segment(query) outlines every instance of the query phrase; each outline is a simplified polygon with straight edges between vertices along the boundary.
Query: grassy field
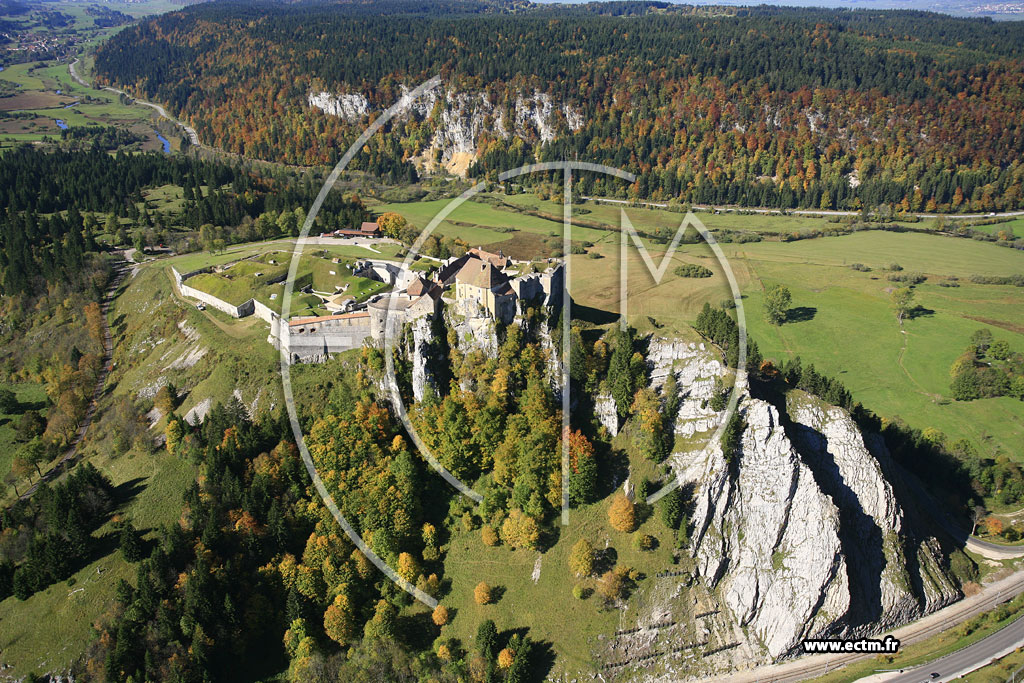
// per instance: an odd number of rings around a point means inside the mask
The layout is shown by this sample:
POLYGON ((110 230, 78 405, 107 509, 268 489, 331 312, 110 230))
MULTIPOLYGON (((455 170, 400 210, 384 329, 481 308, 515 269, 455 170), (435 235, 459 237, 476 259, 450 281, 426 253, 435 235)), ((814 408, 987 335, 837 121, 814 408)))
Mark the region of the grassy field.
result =
MULTIPOLYGON (((122 579, 134 583, 137 568, 123 560, 115 545, 113 551, 82 568, 66 582, 54 584, 24 601, 11 597, 0 603, 0 661, 13 667, 4 672, 14 677, 60 670, 79 656, 94 638, 92 623, 113 608, 117 583, 122 579)), ((108 475, 123 494, 117 516, 131 519, 136 526, 150 536, 158 525, 172 523, 180 514, 182 492, 195 475, 194 466, 162 452, 152 455, 131 457, 127 455, 112 459, 93 458, 92 463, 108 475)), ((116 533, 111 521, 94 533, 97 537, 116 533)))
POLYGON ((1024 648, 1021 648, 1003 658, 992 663, 966 676, 964 680, 970 683, 1003 683, 1010 680, 1016 672, 1016 678, 1020 679, 1024 664, 1024 648))
MULTIPOLYGON (((287 273, 291 257, 291 252, 267 251, 251 260, 241 261, 218 273, 204 273, 188 278, 188 285, 238 306, 253 297, 279 312, 286 284, 279 279, 287 273)), ((296 290, 310 285, 313 291, 326 295, 341 293, 361 301, 388 288, 387 283, 351 274, 352 259, 339 258, 335 264, 330 250, 310 247, 303 254, 300 260, 294 285, 296 290)), ((328 311, 321 308, 322 301, 315 296, 295 291, 293 295, 291 310, 296 315, 322 314, 328 311)))
MULTIPOLYGON (((938 429, 951 439, 968 438, 983 452, 1004 454, 1020 459, 1019 436, 1024 428, 1024 406, 1016 399, 1002 398, 965 402, 950 401, 948 369, 977 328, 986 328, 1016 349, 1024 349, 1024 292, 1012 286, 974 285, 962 279, 959 287, 939 287, 951 274, 962 278, 971 274, 1010 275, 1024 269, 1024 254, 981 242, 920 234, 871 232, 788 243, 768 242, 722 245, 743 295, 749 333, 767 358, 786 359, 798 356, 845 383, 857 400, 884 417, 901 417, 913 427, 938 429), (929 274, 929 281, 916 287, 921 314, 906 322, 901 333, 888 297, 893 284, 884 268, 895 261, 907 270, 929 274), (793 294, 791 321, 778 327, 766 323, 763 313, 763 288, 784 283, 793 294), (856 272, 848 265, 857 261, 874 268, 871 272, 856 272)), ((720 267, 705 245, 682 246, 660 285, 655 284, 635 251, 631 251, 628 266, 630 320, 640 328, 649 330, 648 315, 666 326, 660 335, 691 323, 705 300, 715 303, 732 298, 720 267), (676 263, 701 263, 717 273, 712 278, 682 279, 671 273, 676 263)), ((574 255, 572 293, 575 301, 589 307, 618 312, 619 276, 617 249, 597 245, 606 258, 597 261, 574 255)), ((662 253, 652 251, 652 259, 659 264, 662 253)))
MULTIPOLYGON (((830 225, 826 218, 797 215, 780 215, 742 214, 730 212, 711 213, 701 211, 696 214, 709 229, 766 232, 797 232, 815 228, 824 229, 830 225)), ((586 212, 578 216, 585 221, 602 223, 618 231, 621 220, 621 211, 625 209, 631 221, 638 230, 642 228, 653 232, 658 229, 675 231, 686 214, 655 208, 640 208, 594 201, 586 201, 578 204, 577 208, 586 212)), ((562 211, 561 204, 539 198, 533 194, 497 195, 501 201, 517 206, 560 216, 562 211)))
MULTIPOLYGON (((210 266, 220 265, 241 259, 277 251, 285 263, 289 263, 294 249, 294 238, 284 238, 260 242, 247 243, 229 246, 225 251, 216 253, 196 252, 173 257, 164 261, 167 265, 172 265, 183 273, 210 266)), ((302 254, 324 250, 335 256, 351 259, 371 258, 375 259, 400 260, 401 245, 381 242, 374 245, 372 249, 355 245, 340 244, 336 245, 331 244, 325 245, 309 244, 304 246, 302 254)))
MULTIPOLYGON (((571 511, 571 525, 562 528, 556 543, 542 555, 535 551, 510 549, 504 546, 488 547, 482 543, 479 530, 463 532, 451 540, 445 564, 447 578, 451 580, 451 591, 441 602, 455 608, 455 617, 442 631, 442 637, 454 637, 470 650, 480 621, 493 618, 499 630, 528 627, 531 639, 556 643, 560 667, 573 674, 592 671, 595 651, 600 647, 597 635, 612 633, 628 617, 614 609, 603 609, 601 599, 596 593, 583 600, 573 598, 572 587, 577 581, 568 569, 568 556, 573 545, 584 537, 597 549, 612 547, 618 554, 617 565, 636 568, 648 576, 641 583, 652 581, 655 573, 671 566, 671 539, 667 528, 653 514, 633 535, 617 531, 609 527, 607 515, 608 500, 571 511), (473 602, 473 589, 481 580, 500 589, 501 597, 496 603, 482 606, 473 602), (637 534, 650 534, 659 539, 659 545, 654 551, 642 552, 633 547, 632 537, 637 534), (534 581, 532 575, 539 560, 540 566, 539 579, 534 581)), ((578 581, 591 589, 596 581, 592 578, 578 581)))
POLYGON ((1024 237, 1024 217, 1020 217, 1007 222, 988 225, 971 226, 975 230, 995 234, 1004 231, 1013 235, 1018 238, 1024 237))
MULTIPOLYGON (((59 140, 59 129, 54 122, 59 119, 71 127, 95 124, 131 127, 155 140, 155 134, 148 123, 155 120, 156 115, 150 107, 122 104, 117 93, 81 86, 71 78, 67 63, 47 62, 41 68, 36 61, 8 66, 0 74, 0 79, 18 90, 12 97, 0 98, 0 111, 16 111, 35 114, 37 118, 49 121, 51 126, 37 125, 30 131, 7 131, 0 127, 0 145, 42 140, 46 135, 59 140)), ((4 122, 9 129, 13 121, 9 120, 4 122)), ((148 144, 148 148, 155 148, 153 144, 148 144)))

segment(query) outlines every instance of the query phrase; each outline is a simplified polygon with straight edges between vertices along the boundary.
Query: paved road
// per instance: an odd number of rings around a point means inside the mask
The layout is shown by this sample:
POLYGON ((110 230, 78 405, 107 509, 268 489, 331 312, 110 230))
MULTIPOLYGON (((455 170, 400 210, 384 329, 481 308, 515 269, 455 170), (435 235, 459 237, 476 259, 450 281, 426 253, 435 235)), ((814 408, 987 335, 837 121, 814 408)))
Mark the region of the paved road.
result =
MULTIPOLYGON (((763 214, 781 214, 782 210, 773 208, 757 208, 734 206, 719 206, 694 204, 690 206, 695 210, 708 211, 723 211, 732 212, 739 211, 763 214)), ((1024 215, 1024 210, 1000 213, 952 214, 921 213, 911 214, 921 218, 935 218, 940 217, 956 219, 961 218, 1010 217, 1024 215)), ((584 200, 623 205, 637 204, 643 206, 658 208, 666 208, 670 205, 665 203, 582 196, 584 200)), ((860 211, 822 210, 803 209, 805 210, 787 210, 787 213, 796 215, 851 216, 860 215, 860 211)))
MULTIPOLYGON (((901 641, 901 647, 925 640, 995 607, 1024 591, 1024 571, 1019 571, 984 587, 981 592, 951 605, 922 619, 889 632, 901 641)), ((876 653, 840 655, 808 655, 778 664, 762 666, 714 679, 734 683, 794 683, 823 675, 836 669, 866 659, 876 657, 876 653)), ((993 658, 992 652, 999 652, 1005 645, 1005 638, 1014 639, 1009 636, 1002 636, 1004 628, 958 654, 971 652, 957 658, 955 666, 962 668, 970 664, 985 665, 993 658)), ((913 670, 924 673, 925 678, 933 671, 938 671, 934 667, 941 659, 913 670)), ((1019 628, 1024 628, 1024 621, 1013 622, 1019 628)))
POLYGON ((964 675, 1008 654, 1024 644, 1024 618, 1016 621, 992 635, 964 649, 937 660, 886 679, 890 683, 908 683, 922 681, 949 681, 964 675), (938 673, 940 677, 932 678, 931 673, 938 673))
MULTIPOLYGON (((200 146, 200 142, 196 132, 193 128, 187 125, 169 114, 163 106, 155 103, 133 98, 136 103, 152 108, 158 112, 161 116, 171 121, 183 129, 188 136, 192 145, 196 146, 200 146)), ((85 81, 78 73, 76 67, 81 60, 77 59, 69 65, 69 72, 73 80, 85 87, 92 87, 92 85, 85 81)), ((112 87, 107 86, 102 88, 104 90, 117 93, 129 97, 133 97, 128 92, 112 87)))

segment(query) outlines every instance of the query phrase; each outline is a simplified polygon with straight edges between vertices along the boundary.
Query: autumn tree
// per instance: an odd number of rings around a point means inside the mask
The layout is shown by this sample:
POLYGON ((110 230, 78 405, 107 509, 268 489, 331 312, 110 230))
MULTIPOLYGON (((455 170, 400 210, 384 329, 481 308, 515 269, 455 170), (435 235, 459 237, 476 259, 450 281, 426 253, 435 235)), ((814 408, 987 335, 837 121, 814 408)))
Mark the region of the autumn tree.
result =
POLYGON ((504 648, 498 653, 497 662, 500 669, 507 669, 511 667, 513 662, 514 651, 509 648, 504 648))
POLYGON ((569 504, 578 505, 593 502, 597 497, 598 467, 593 446, 584 434, 580 430, 568 431, 570 473, 568 485, 569 504))
POLYGON ((493 589, 486 582, 480 581, 474 589, 474 601, 479 605, 485 605, 491 603, 493 599, 493 589))
POLYGON ((1004 523, 998 518, 990 516, 986 519, 985 524, 987 532, 991 535, 1001 535, 1004 529, 1004 523))
POLYGON ((399 214, 394 212, 385 212, 378 217, 377 222, 380 229, 386 236, 396 239, 401 239, 403 232, 407 226, 407 222, 405 218, 399 214))
POLYGON ((497 546, 500 542, 498 533, 490 525, 486 525, 481 528, 481 538, 484 544, 491 547, 497 546))
POLYGON ((513 509, 503 523, 501 530, 501 539, 507 545, 514 548, 537 549, 540 537, 540 529, 536 520, 517 509, 513 509))
POLYGON ((402 578, 411 583, 415 583, 416 579, 420 574, 420 568, 414 557, 409 552, 403 552, 399 554, 397 566, 397 572, 402 578))
POLYGON ((169 415, 176 409, 178 399, 177 392, 174 386, 170 384, 164 384, 157 392, 154 398, 154 406, 165 416, 169 415))
POLYGON ((356 634, 356 623, 354 611, 348 597, 342 593, 337 595, 324 613, 324 631, 327 636, 339 644, 345 644, 353 639, 356 634))
POLYGON ((646 387, 642 387, 636 393, 631 407, 636 425, 634 440, 640 453, 646 458, 655 462, 661 462, 666 454, 664 447, 666 443, 662 437, 663 427, 659 400, 652 390, 646 387))
POLYGON ((626 585, 624 573, 621 569, 610 569, 602 575, 597 584, 597 592, 604 598, 606 602, 614 602, 620 599, 625 593, 626 585))
POLYGON ((595 559, 595 552, 593 547, 587 539, 580 539, 571 549, 568 563, 570 569, 576 577, 580 577, 589 576, 593 571, 595 559))
POLYGON ((179 421, 175 419, 170 419, 165 428, 165 446, 168 453, 175 455, 183 437, 183 430, 179 421))
POLYGON ((86 328, 90 337, 97 343, 102 343, 105 337, 104 331, 105 327, 102 310, 97 302, 90 302, 84 307, 83 311, 86 321, 86 328))
POLYGON ((624 494, 619 493, 614 498, 608 512, 609 522, 613 528, 619 531, 629 533, 635 529, 637 524, 637 517, 634 503, 627 498, 624 494))
POLYGON ((439 626, 443 626, 447 624, 449 620, 449 611, 447 607, 439 603, 432 612, 432 620, 435 625, 439 626))
POLYGON ((397 615, 397 611, 393 605, 385 600, 379 600, 376 605, 374 616, 365 625, 364 631, 366 638, 393 638, 395 634, 397 615))

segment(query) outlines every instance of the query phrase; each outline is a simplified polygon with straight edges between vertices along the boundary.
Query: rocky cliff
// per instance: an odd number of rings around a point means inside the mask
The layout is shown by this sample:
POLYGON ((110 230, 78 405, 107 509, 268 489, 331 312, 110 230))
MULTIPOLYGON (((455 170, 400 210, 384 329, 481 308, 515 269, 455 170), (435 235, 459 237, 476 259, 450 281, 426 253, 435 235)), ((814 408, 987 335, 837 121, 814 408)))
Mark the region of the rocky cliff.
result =
MULTIPOLYGON (((941 548, 925 531, 925 521, 903 492, 880 438, 865 440, 848 413, 795 391, 780 408, 745 392, 738 408, 745 424, 739 450, 731 466, 718 442, 705 438, 689 452, 673 453, 671 464, 681 481, 694 491, 690 550, 699 577, 724 609, 720 625, 733 637, 740 633, 745 650, 773 659, 793 654, 803 639, 871 634, 914 619, 962 597, 947 574, 941 548)), ((683 403, 676 425, 677 434, 707 436, 720 417, 706 405, 713 392, 713 372, 723 370, 710 353, 695 345, 655 340, 649 350, 654 384, 661 384, 669 372, 676 373, 683 403)))
MULTIPOLYGON (((435 152, 440 152, 441 164, 451 171, 465 172, 469 162, 478 155, 478 143, 484 134, 503 139, 518 138, 529 141, 550 142, 559 133, 579 130, 585 121, 579 110, 568 103, 557 103, 548 94, 539 92, 511 94, 501 101, 489 92, 429 91, 416 100, 407 97, 408 89, 403 87, 403 117, 426 122, 430 135, 420 161, 431 166, 435 152)), ((367 98, 359 93, 310 92, 307 96, 307 104, 311 107, 353 123, 361 122, 372 110, 367 98)))

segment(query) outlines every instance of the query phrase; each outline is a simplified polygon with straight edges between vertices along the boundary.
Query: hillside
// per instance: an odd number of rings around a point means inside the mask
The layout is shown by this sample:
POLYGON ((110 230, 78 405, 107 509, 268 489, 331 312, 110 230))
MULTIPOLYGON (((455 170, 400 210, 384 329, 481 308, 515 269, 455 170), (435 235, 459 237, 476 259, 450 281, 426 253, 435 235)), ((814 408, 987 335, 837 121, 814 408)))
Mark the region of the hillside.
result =
MULTIPOLYGON (((515 13, 443 14, 444 8, 393 2, 368 13, 362 5, 240 6, 210 2, 145 22, 120 33, 96 52, 98 78, 162 103, 192 123, 211 145, 253 157, 305 164, 334 163, 368 118, 432 75, 442 74, 445 85, 410 104, 406 115, 374 140, 351 164, 400 181, 437 165, 479 177, 536 160, 579 158, 625 168, 640 175, 629 196, 701 203, 855 209, 883 204, 915 210, 997 210, 1021 207, 1022 167, 1021 49, 1024 28, 1018 23, 953 18, 918 12, 857 12, 817 10, 749 9, 732 16, 691 15, 691 8, 649 4, 574 7, 517 6, 515 13)), ((578 190, 584 194, 613 194, 601 180, 582 176, 578 190)))

